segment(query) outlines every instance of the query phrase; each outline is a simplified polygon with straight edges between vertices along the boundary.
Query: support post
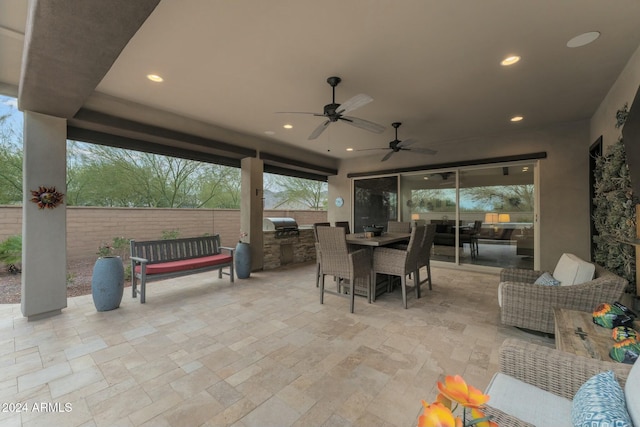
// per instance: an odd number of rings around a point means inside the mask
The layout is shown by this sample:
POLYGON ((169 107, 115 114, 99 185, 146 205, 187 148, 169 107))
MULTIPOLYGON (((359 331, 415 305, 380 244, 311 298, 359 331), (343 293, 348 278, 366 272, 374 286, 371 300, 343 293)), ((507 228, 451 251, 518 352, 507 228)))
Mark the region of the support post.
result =
POLYGON ((264 253, 263 246, 263 172, 264 165, 262 160, 257 158, 243 158, 241 161, 241 205, 240 209, 241 225, 241 231, 249 234, 243 240, 249 244, 251 249, 251 271, 263 270, 263 257, 264 253))
POLYGON ((28 111, 24 111, 23 164, 23 193, 21 313, 31 321, 58 314, 67 306, 66 261, 66 201, 52 209, 47 208, 41 209, 37 204, 32 202, 32 190, 37 190, 41 187, 55 187, 57 192, 66 194, 66 120, 28 111))

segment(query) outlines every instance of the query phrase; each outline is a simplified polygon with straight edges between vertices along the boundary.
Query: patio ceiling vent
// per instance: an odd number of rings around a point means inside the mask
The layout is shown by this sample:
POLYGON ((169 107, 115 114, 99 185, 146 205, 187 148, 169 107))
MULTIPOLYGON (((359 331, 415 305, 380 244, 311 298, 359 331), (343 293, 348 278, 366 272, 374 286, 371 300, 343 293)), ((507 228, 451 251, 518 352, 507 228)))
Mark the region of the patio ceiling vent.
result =
POLYGON ((295 219, 286 217, 270 217, 263 219, 263 231, 275 231, 275 237, 278 238, 290 237, 299 235, 299 230, 298 225, 295 219))

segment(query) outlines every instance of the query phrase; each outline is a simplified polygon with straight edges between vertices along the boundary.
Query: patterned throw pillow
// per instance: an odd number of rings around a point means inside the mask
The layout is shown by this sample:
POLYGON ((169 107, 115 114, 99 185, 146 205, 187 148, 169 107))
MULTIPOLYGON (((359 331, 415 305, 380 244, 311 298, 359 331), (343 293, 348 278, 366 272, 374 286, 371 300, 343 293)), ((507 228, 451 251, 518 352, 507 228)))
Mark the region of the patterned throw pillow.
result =
POLYGON ((614 376, 613 371, 608 371, 596 375, 585 382, 580 388, 574 397, 572 411, 572 422, 575 427, 633 427, 629 416, 626 409, 624 393, 614 376))
POLYGON ((560 285, 560 281, 556 280, 549 272, 545 272, 533 283, 535 284, 549 286, 558 286, 560 285))

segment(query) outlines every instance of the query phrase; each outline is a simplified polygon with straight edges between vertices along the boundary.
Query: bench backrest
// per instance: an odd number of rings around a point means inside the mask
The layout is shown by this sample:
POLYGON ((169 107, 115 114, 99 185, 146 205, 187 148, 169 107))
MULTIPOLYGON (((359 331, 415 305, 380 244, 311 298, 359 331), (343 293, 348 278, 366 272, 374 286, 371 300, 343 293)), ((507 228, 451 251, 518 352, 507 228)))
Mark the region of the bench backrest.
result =
POLYGON ((140 241, 130 240, 131 257, 138 257, 147 259, 149 264, 188 259, 220 254, 220 237, 217 233, 216 235, 199 237, 149 241, 140 241))

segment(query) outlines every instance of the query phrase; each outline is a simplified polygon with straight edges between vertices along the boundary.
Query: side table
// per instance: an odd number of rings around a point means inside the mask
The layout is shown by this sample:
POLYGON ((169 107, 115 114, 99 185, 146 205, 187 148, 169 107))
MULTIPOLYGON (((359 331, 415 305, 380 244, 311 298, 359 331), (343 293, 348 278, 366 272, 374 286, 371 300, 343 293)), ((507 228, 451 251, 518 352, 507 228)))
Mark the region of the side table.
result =
MULTIPOLYGON (((615 342, 612 336, 612 330, 605 328, 593 323, 593 316, 591 312, 586 312, 564 309, 554 308, 555 328, 555 337, 556 349, 582 356, 599 360, 612 361, 609 355, 610 350, 615 342)), ((633 327, 638 328, 637 321, 633 327)))

